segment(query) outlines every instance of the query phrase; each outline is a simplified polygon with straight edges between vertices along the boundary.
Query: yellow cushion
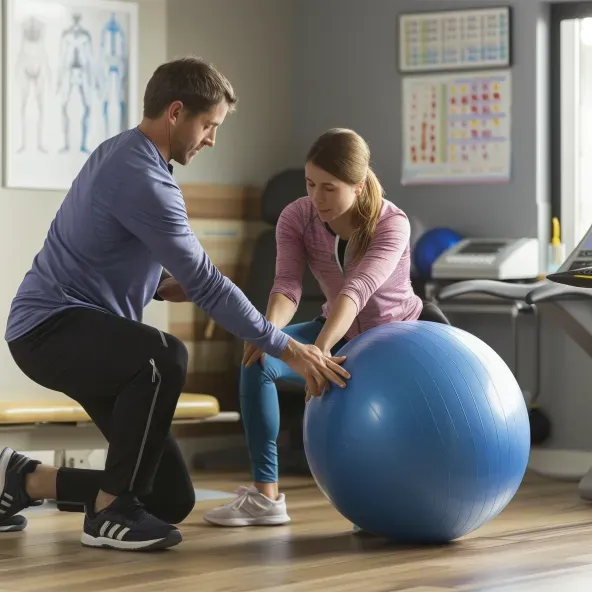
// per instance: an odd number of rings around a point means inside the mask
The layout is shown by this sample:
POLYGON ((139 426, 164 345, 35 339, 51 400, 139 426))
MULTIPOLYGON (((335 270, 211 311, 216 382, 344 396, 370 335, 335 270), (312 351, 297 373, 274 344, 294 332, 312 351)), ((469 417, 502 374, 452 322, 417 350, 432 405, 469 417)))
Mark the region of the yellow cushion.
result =
MULTIPOLYGON (((66 399, 62 400, 48 400, 0 402, 0 424, 15 424, 49 422, 61 423, 68 422, 88 422, 92 421, 82 407, 72 400, 66 399)), ((216 416, 219 412, 219 403, 215 397, 208 395, 183 393, 180 398, 174 416, 174 420, 203 419, 216 416)))

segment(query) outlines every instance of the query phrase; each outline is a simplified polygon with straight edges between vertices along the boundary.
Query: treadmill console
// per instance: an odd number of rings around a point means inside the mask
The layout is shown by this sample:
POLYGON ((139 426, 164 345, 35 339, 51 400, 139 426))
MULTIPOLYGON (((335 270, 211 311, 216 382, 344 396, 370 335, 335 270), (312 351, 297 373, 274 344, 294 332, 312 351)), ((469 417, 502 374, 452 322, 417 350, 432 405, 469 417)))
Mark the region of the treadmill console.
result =
POLYGON ((539 273, 539 246, 538 239, 523 238, 519 239, 477 238, 468 238, 462 240, 440 255, 432 266, 432 278, 437 279, 459 280, 471 279, 518 280, 536 278, 539 273))

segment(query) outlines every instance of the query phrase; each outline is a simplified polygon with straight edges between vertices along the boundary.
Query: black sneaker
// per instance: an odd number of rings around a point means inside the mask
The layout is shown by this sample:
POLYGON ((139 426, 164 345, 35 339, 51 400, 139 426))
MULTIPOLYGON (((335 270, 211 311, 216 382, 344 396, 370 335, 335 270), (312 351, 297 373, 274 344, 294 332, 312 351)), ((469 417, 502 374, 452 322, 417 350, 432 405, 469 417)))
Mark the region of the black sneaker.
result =
POLYGON ((4 520, 0 521, 0 533, 21 531, 24 530, 28 523, 27 518, 21 515, 14 515, 4 520))
POLYGON ((92 504, 87 505, 83 532, 81 541, 84 546, 133 551, 159 550, 179 544, 182 540, 181 532, 173 526, 156 518, 144 510, 143 506, 134 496, 122 496, 117 498, 105 509, 95 514, 92 504))
POLYGON ((10 448, 5 447, 0 454, 0 522, 5 521, 24 509, 30 506, 34 503, 25 490, 25 480, 26 474, 33 472, 40 462, 32 459, 16 452, 10 448))
MULTIPOLYGON (((21 531, 25 529, 28 523, 27 518, 22 515, 18 514, 0 521, 0 533, 9 532, 14 532, 21 531)), ((33 500, 30 505, 31 507, 36 506, 40 506, 44 504, 44 500, 33 500)))

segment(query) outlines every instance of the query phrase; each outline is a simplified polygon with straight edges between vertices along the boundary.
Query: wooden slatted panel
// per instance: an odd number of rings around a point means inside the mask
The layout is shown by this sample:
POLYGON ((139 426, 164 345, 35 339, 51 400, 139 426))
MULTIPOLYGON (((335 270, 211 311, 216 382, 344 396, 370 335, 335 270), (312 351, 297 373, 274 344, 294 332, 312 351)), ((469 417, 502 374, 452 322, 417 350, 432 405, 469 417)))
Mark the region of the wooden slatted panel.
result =
MULTIPOLYGON (((186 203, 191 227, 212 261, 222 273, 240 287, 244 286, 257 237, 270 226, 260 220, 260 189, 250 186, 215 185, 211 184, 193 184, 181 186, 186 203)), ((237 362, 237 353, 241 346, 233 336, 221 327, 211 324, 208 315, 191 303, 169 304, 169 332, 184 342, 189 352, 189 365, 186 389, 191 392, 210 392, 219 399, 221 410, 238 410, 237 388, 239 368, 237 362), (208 328, 214 330, 208 335, 208 328)))

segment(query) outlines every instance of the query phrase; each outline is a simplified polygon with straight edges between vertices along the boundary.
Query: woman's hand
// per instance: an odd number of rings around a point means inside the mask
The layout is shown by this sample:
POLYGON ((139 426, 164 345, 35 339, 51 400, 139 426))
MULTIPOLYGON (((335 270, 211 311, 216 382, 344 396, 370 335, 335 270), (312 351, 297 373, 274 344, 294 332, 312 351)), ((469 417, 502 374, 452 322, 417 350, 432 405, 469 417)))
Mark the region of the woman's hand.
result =
POLYGON ((189 300, 185 292, 177 280, 172 277, 169 277, 161 282, 157 290, 158 295, 166 301, 178 303, 179 302, 186 302, 189 300))
POLYGON ((248 368, 255 363, 264 355, 262 351, 252 344, 245 341, 244 348, 244 352, 243 356, 242 363, 246 368, 248 368))

